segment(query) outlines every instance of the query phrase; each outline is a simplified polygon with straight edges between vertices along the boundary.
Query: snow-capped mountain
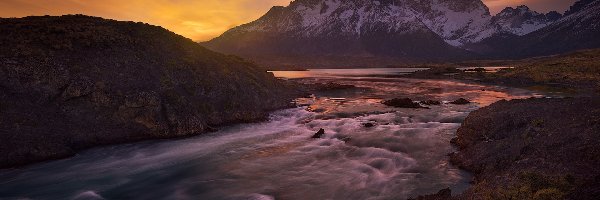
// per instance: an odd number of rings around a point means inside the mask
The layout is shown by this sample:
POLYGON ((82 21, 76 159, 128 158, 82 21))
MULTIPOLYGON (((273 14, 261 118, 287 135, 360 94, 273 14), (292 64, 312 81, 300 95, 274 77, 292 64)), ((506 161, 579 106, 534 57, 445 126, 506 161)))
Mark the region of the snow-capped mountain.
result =
POLYGON ((258 56, 271 58, 280 55, 322 55, 376 57, 382 56, 411 59, 458 59, 470 57, 470 53, 458 47, 463 44, 479 41, 494 33, 492 18, 486 6, 479 0, 318 0, 295 0, 286 7, 274 7, 266 14, 256 21, 233 28, 217 38, 203 44, 214 50, 254 58, 258 56))
POLYGON ((520 57, 547 55, 562 53, 581 49, 600 48, 600 0, 585 0, 579 2, 588 2, 577 9, 577 11, 569 12, 566 16, 555 22, 539 30, 526 35, 520 38, 518 42, 519 51, 516 51, 520 57))
POLYGON ((581 49, 600 48, 600 8, 600 0, 583 0, 578 2, 560 19, 530 33, 520 36, 513 36, 499 35, 486 39, 479 43, 466 45, 466 48, 492 58, 499 58, 503 59, 510 58, 524 58, 534 56, 540 56, 564 53, 581 49))
MULTIPOLYGON (((295 63, 286 58, 304 58, 318 56, 342 58, 347 61, 353 58, 399 58, 403 60, 457 60, 473 58, 477 55, 496 51, 488 49, 496 46, 509 44, 517 38, 524 37, 579 13, 574 10, 567 18, 556 12, 544 14, 533 11, 526 6, 505 9, 495 17, 491 15, 486 5, 480 0, 295 0, 285 7, 274 7, 267 13, 256 21, 230 29, 221 36, 203 44, 214 50, 258 60, 274 60, 281 59, 295 63), (486 51, 476 51, 482 48, 486 51)), ((584 9, 592 0, 583 0, 571 10, 584 9)))
POLYGON ((555 21, 559 20, 562 16, 561 14, 555 11, 551 12, 547 14, 543 14, 530 10, 528 6, 523 5, 515 8, 509 7, 504 9, 500 13, 493 17, 493 23, 498 25, 499 29, 498 31, 517 35, 522 36, 540 29, 555 21))
POLYGON ((271 58, 280 55, 311 55, 377 57, 381 56, 408 59, 457 59, 469 57, 471 53, 456 47, 464 43, 478 41, 491 34, 491 16, 486 6, 479 0, 320 0, 295 0, 286 7, 274 7, 266 14, 256 21, 233 28, 214 40, 205 43, 206 46, 218 51, 250 57, 258 56, 271 58))

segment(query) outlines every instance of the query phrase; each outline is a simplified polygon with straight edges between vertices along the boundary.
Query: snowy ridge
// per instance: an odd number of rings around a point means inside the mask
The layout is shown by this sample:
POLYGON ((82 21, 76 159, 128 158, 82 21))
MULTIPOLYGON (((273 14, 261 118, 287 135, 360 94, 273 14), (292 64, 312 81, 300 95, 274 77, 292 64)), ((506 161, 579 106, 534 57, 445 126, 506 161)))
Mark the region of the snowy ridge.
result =
POLYGON ((391 33, 409 33, 419 31, 433 31, 449 44, 456 46, 471 42, 476 42, 493 34, 491 21, 492 17, 484 4, 478 0, 458 2, 447 0, 429 0, 421 1, 411 0, 407 1, 393 0, 381 0, 377 1, 365 0, 296 0, 287 7, 281 8, 283 13, 278 13, 278 17, 271 17, 267 15, 252 23, 236 28, 240 31, 294 32, 303 37, 310 37, 331 34, 350 35, 359 37, 366 32, 376 30, 386 29, 391 33))
MULTIPOLYGON (((272 36, 278 36, 291 37, 285 42, 292 41, 322 41, 326 43, 332 39, 341 38, 348 41, 374 41, 368 39, 374 37, 380 41, 391 40, 402 41, 401 46, 407 43, 418 46, 415 40, 420 35, 427 35, 428 39, 433 40, 441 39, 447 45, 470 50, 468 46, 482 42, 486 39, 498 36, 504 37, 508 35, 523 36, 538 31, 567 17, 557 12, 543 13, 538 13, 525 6, 519 6, 515 8, 507 8, 495 16, 491 15, 487 6, 480 0, 295 0, 285 7, 280 6, 274 7, 266 14, 256 21, 236 27, 224 34, 233 41, 238 36, 242 36, 253 42, 260 34, 262 39, 272 36)), ((590 3, 579 3, 579 10, 590 3)), ((247 47, 239 45, 236 49, 247 47)))
POLYGON ((561 17, 557 12, 552 16, 538 13, 525 6, 520 6, 516 8, 507 8, 496 16, 491 16, 488 7, 480 0, 465 0, 461 1, 451 0, 335 0, 295 0, 287 7, 277 7, 276 13, 270 12, 257 21, 238 27, 236 31, 288 32, 295 34, 299 37, 317 37, 321 35, 334 35, 359 37, 366 32, 385 29, 390 33, 398 34, 429 30, 434 32, 448 44, 459 47, 465 44, 476 43, 497 33, 509 33, 521 36, 540 29, 546 26, 561 17))
POLYGON ((561 18, 563 16, 556 12, 552 12, 548 14, 541 14, 537 12, 531 10, 526 6, 523 5, 516 8, 507 8, 493 18, 494 23, 498 25, 501 32, 506 32, 521 36, 536 31, 561 18))

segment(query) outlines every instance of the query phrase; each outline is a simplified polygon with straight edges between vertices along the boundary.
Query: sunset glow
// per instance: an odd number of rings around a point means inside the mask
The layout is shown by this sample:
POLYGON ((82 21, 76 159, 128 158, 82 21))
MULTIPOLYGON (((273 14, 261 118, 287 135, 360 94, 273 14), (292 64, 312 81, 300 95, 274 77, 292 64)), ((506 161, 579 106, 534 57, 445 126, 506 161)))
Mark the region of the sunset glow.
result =
MULTIPOLYGON (((155 0, 151 1, 141 0, 130 0, 126 1, 114 0, 47 0, 42 2, 37 0, 2 0, 0 4, 0 17, 21 17, 35 15, 49 15, 82 14, 127 21, 140 21, 162 26, 177 33, 197 41, 204 41, 215 37, 235 26, 249 22, 258 18, 275 5, 288 5, 291 0, 204 0, 200 1, 188 0, 155 0)), ((545 12, 552 10, 565 11, 575 0, 483 0, 490 8, 492 13, 496 13, 508 6, 515 6, 525 4, 535 10, 545 12)))

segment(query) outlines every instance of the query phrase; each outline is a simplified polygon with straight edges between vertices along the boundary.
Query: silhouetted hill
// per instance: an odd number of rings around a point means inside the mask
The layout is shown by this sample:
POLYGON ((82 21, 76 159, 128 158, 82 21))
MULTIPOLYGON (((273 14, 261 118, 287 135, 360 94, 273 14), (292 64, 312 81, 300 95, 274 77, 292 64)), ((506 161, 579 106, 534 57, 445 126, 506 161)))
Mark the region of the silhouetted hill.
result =
POLYGON ((79 15, 56 17, 51 16, 0 19, 0 156, 0 168, 24 164, 47 159, 72 155, 75 151, 94 146, 147 139, 189 136, 213 130, 213 126, 264 119, 267 115, 267 111, 288 106, 290 98, 288 91, 273 75, 242 59, 213 52, 188 39, 162 28, 142 23, 123 22, 79 15))

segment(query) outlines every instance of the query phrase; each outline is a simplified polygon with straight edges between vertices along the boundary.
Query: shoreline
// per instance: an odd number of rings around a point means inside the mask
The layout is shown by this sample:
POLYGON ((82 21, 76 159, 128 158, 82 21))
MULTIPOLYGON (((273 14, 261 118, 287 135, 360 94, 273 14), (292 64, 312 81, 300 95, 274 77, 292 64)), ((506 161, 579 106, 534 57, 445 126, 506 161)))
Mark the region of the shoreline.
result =
POLYGON ((5 33, 20 37, 0 39, 0 77, 0 140, 4 142, 0 149, 0 168, 9 168, 47 160, 72 156, 79 151, 93 147, 153 139, 186 137, 212 131, 215 127, 240 122, 250 122, 265 119, 269 111, 289 106, 299 91, 264 71, 258 65, 237 57, 211 51, 188 39, 160 27, 139 23, 117 21, 81 15, 66 15, 17 18, 0 20, 0 26, 6 27, 5 33), (46 31, 50 28, 59 30, 62 34, 46 31))
POLYGON ((213 133, 218 131, 222 128, 236 125, 245 124, 249 124, 265 122, 269 120, 268 117, 270 113, 281 110, 292 108, 295 106, 291 106, 282 107, 268 110, 264 111, 264 115, 253 120, 245 121, 230 122, 222 124, 211 126, 204 131, 191 134, 181 135, 171 135, 155 137, 149 133, 146 138, 137 138, 129 140, 120 140, 112 142, 108 142, 101 144, 93 145, 85 147, 78 149, 73 149, 72 151, 59 153, 54 152, 54 156, 45 157, 41 159, 37 159, 32 161, 22 162, 15 164, 9 164, 5 166, 0 167, 0 171, 5 170, 17 170, 40 164, 71 158, 77 155, 81 152, 87 151, 91 149, 119 145, 133 144, 137 143, 158 141, 167 140, 181 140, 201 136, 206 134, 213 133))
POLYGON ((457 131, 457 137, 450 142, 458 149, 449 155, 450 164, 474 174, 474 182, 466 191, 452 196, 450 189, 444 189, 435 194, 417 196, 415 200, 506 199, 530 199, 551 197, 557 199, 592 199, 600 194, 600 172, 597 168, 600 164, 600 135, 596 134, 600 131, 600 98, 594 97, 559 98, 539 98, 519 99, 507 101, 503 100, 471 112, 457 131))
POLYGON ((587 50, 564 55, 560 55, 525 61, 516 63, 514 68, 494 73, 477 72, 471 73, 462 72, 453 68, 435 68, 404 76, 408 78, 450 80, 465 81, 480 84, 521 88, 548 94, 557 94, 563 98, 534 98, 508 101, 502 100, 470 113, 457 132, 457 137, 450 142, 459 149, 448 156, 453 165, 474 174, 475 178, 472 186, 464 192, 453 196, 450 190, 444 189, 434 194, 425 195, 414 198, 418 200, 467 199, 592 199, 600 196, 600 172, 594 168, 600 165, 600 139, 597 134, 600 130, 598 119, 600 115, 600 81, 594 76, 599 70, 600 50, 587 50))
POLYGON ((24 169, 38 165, 42 165, 46 163, 68 159, 72 158, 80 154, 80 153, 100 148, 123 145, 132 145, 140 143, 152 143, 164 141, 171 141, 184 140, 202 136, 208 134, 215 133, 219 131, 223 128, 227 128, 227 127, 245 124, 252 124, 259 123, 268 122, 268 116, 272 113, 278 111, 294 108, 296 106, 289 106, 287 107, 283 107, 271 110, 265 111, 266 116, 257 119, 252 121, 238 122, 233 122, 225 124, 220 125, 213 127, 209 130, 195 134, 178 136, 155 137, 138 139, 134 140, 111 143, 104 144, 92 146, 85 148, 76 150, 70 154, 62 156, 53 157, 29 163, 21 165, 16 165, 9 167, 0 168, 0 172, 7 171, 20 170, 24 169))

